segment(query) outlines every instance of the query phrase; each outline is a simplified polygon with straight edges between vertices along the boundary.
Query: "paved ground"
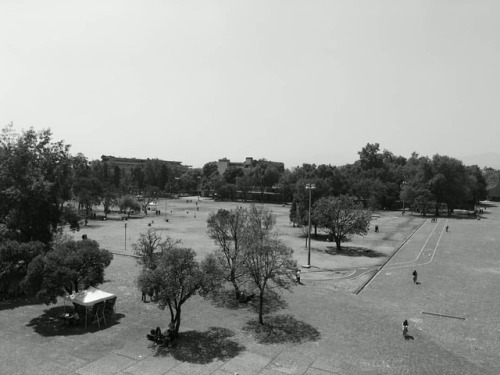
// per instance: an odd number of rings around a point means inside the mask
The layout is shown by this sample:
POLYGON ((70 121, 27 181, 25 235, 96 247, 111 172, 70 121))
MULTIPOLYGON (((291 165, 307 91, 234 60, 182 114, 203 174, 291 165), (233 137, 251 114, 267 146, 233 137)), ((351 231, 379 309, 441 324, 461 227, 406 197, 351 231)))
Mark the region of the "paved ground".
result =
MULTIPOLYGON (((346 292, 354 280, 338 280, 345 274, 325 259, 340 259, 318 252, 313 253, 313 268, 302 271, 304 284, 283 295, 288 309, 274 313, 292 314, 296 327, 308 341, 301 343, 260 344, 243 326, 257 315, 251 307, 223 308, 198 298, 188 301, 183 311, 182 331, 184 339, 174 351, 164 352, 149 347, 145 335, 151 328, 168 324, 168 313, 160 311, 154 304, 141 302, 133 283, 138 269, 133 258, 117 255, 107 272, 107 280, 102 288, 118 295, 117 320, 104 329, 65 328, 55 318, 63 307, 32 304, 0 304, 0 374, 167 374, 171 375, 212 374, 250 374, 273 375, 294 374, 317 375, 348 374, 500 374, 500 324, 498 319, 500 292, 497 286, 500 273, 500 209, 495 206, 488 208, 482 220, 441 219, 436 223, 425 221, 372 280, 373 273, 360 276, 357 280, 370 281, 358 295, 346 292), (413 340, 404 340, 401 329, 403 319, 408 319, 413 340), (411 271, 418 269, 421 285, 413 285, 411 271), (443 230, 447 224, 450 232, 443 230)), ((404 240, 397 231, 398 221, 393 220, 393 231, 387 230, 387 241, 381 242, 370 235, 364 241, 374 241, 380 252, 395 250, 404 240)), ((365 266, 379 268, 388 258, 376 256, 365 266)))

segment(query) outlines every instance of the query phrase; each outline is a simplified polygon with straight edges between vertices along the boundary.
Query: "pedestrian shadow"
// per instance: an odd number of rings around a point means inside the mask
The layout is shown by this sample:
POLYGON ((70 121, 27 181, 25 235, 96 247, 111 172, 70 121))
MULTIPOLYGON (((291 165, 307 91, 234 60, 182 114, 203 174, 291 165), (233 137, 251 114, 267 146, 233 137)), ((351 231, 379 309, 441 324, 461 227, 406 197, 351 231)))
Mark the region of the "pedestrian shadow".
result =
POLYGON ((292 343, 297 344, 309 341, 316 341, 320 339, 321 335, 317 329, 310 325, 304 322, 296 320, 294 317, 288 314, 281 314, 283 315, 268 316, 264 316, 264 325, 260 324, 258 318, 248 321, 243 328, 243 330, 253 333, 257 341, 262 344, 269 344, 292 343))
POLYGON ((328 246, 325 252, 331 255, 340 255, 354 257, 367 257, 372 258, 381 257, 385 257, 388 255, 370 249, 357 247, 353 247, 343 246, 340 250, 335 246, 328 246))
POLYGON ((69 326, 61 319, 61 315, 73 308, 69 306, 57 306, 49 309, 45 310, 43 314, 30 320, 26 327, 33 327, 34 331, 40 335, 46 337, 80 335, 108 328, 117 324, 126 316, 124 314, 116 313, 114 319, 107 320, 105 325, 101 321, 101 328, 96 324, 92 324, 92 318, 89 313, 87 317, 87 328, 85 328, 85 317, 80 317, 80 324, 69 326))
POLYGON ((171 356, 177 360, 195 364, 205 364, 213 362, 215 360, 225 361, 235 357, 247 348, 230 338, 235 335, 230 329, 218 327, 210 327, 206 332, 194 331, 179 332, 179 336, 175 341, 174 346, 170 348, 164 347, 153 346, 156 351, 154 356, 157 357, 171 356))

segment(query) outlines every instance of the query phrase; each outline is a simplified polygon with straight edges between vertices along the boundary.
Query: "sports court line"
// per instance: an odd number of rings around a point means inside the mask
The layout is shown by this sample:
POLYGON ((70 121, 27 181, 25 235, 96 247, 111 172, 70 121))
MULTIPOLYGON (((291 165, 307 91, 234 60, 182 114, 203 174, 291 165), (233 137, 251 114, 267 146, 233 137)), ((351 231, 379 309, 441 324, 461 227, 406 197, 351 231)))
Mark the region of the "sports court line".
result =
POLYGON ((361 293, 384 268, 393 258, 405 245, 413 236, 425 223, 427 221, 423 221, 422 223, 418 225, 416 229, 407 237, 395 251, 378 270, 368 279, 366 283, 365 283, 357 290, 352 294, 357 295, 361 293))
POLYGON ((422 247, 420 251, 414 260, 401 262, 394 263, 390 265, 390 267, 395 266, 393 265, 407 264, 416 262, 420 257, 430 239, 434 233, 439 223, 439 221, 438 221, 422 247))
POLYGON ((455 316, 444 314, 428 312, 422 311, 422 314, 432 315, 435 316, 451 318, 453 319, 466 320, 466 318, 462 317, 455 316))
MULTIPOLYGON (((432 263, 434 257, 437 251, 437 249, 442 237, 445 230, 445 226, 443 226, 439 237, 433 250, 431 258, 428 262, 422 263, 416 263, 418 261, 418 257, 415 262, 416 264, 406 264, 398 266, 395 266, 391 265, 386 268, 389 270, 402 268, 409 267, 420 266, 427 265, 431 263, 432 263)), ((432 232, 429 236, 429 239, 432 234, 432 232)), ((448 219, 447 218, 446 225, 448 221, 448 219)), ((428 239, 426 242, 427 243, 428 239)))

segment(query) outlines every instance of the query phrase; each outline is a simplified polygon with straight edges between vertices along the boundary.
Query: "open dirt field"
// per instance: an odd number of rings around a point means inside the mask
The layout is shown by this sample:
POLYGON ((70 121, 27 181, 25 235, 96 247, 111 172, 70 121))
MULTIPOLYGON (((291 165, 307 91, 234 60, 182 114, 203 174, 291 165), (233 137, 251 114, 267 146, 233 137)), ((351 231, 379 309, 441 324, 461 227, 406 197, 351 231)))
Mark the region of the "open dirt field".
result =
MULTIPOLYGON (((139 233, 151 227, 174 238, 182 239, 183 245, 194 248, 201 256, 215 247, 206 236, 206 216, 220 207, 235 208, 237 203, 199 202, 199 212, 193 198, 193 203, 167 201, 167 224, 161 204, 162 216, 149 215, 147 219, 130 219, 127 223, 127 251, 125 247, 124 221, 94 222, 74 235, 78 238, 84 233, 117 254, 106 273, 106 281, 101 288, 117 295, 117 319, 101 329, 62 326, 57 318, 64 305, 47 306, 25 301, 0 304, 0 374, 167 374, 171 375, 212 374, 310 375, 355 374, 449 374, 496 375, 500 373, 500 324, 498 319, 500 292, 497 287, 500 270, 500 208, 491 204, 481 220, 444 218, 437 221, 393 213, 382 213, 371 223, 380 225, 380 233, 369 232, 367 236, 353 239, 347 246, 372 250, 361 256, 357 253, 336 254, 324 240, 312 241, 312 268, 303 272, 304 285, 282 295, 282 303, 269 306, 265 321, 288 314, 283 324, 299 342, 288 339, 268 344, 246 327, 256 318, 255 305, 226 306, 196 297, 188 301, 184 307, 180 343, 172 350, 159 350, 148 345, 145 335, 152 327, 168 325, 168 312, 159 310, 153 303, 143 303, 134 285, 139 269, 134 258, 118 254, 130 254, 130 247, 139 233), (400 325, 405 318, 409 321, 409 333, 414 339, 405 340, 400 325), (367 269, 370 273, 352 278, 345 269, 367 269), (411 272, 418 269, 420 285, 413 284, 411 272), (369 281, 359 294, 351 293, 369 281)), ((288 207, 269 206, 278 216, 277 228, 283 233, 283 240, 293 247, 299 264, 304 264, 308 256, 301 229, 292 228, 288 220, 288 207)))
MULTIPOLYGON (((181 246, 189 247, 195 250, 199 256, 203 256, 217 248, 207 234, 207 216, 221 208, 229 210, 241 207, 249 207, 251 203, 237 202, 216 202, 206 199, 198 200, 195 196, 182 199, 160 200, 158 204, 161 214, 157 215, 151 210, 146 217, 142 214, 124 221, 120 220, 122 215, 112 214, 109 221, 91 220, 87 227, 82 227, 81 231, 68 234, 79 240, 83 233, 100 243, 101 247, 116 253, 133 255, 132 244, 137 241, 139 234, 153 229, 164 237, 168 236, 182 241, 181 246)), ((334 243, 326 242, 325 234, 318 230, 317 237, 312 236, 311 251, 311 278, 325 279, 343 277, 344 273, 339 274, 338 270, 362 268, 367 270, 373 270, 383 264, 394 251, 424 220, 419 216, 404 215, 394 212, 379 212, 374 214, 370 230, 366 236, 357 236, 345 244, 345 252, 337 253, 334 243), (379 226, 381 232, 375 233, 373 229, 375 225, 379 226), (347 251, 350 249, 358 249, 355 251, 347 251)), ((308 250, 306 246, 307 228, 298 228, 291 225, 289 218, 289 206, 269 204, 264 206, 271 210, 276 217, 276 227, 283 242, 294 249, 294 255, 299 265, 307 265, 308 250)))

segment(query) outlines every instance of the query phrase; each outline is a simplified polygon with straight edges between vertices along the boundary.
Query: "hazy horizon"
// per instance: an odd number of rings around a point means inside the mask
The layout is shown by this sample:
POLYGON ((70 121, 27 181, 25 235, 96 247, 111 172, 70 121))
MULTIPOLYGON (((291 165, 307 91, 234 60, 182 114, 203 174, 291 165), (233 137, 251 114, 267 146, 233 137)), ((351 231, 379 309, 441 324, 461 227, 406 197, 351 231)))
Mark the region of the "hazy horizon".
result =
POLYGON ((469 165, 468 160, 489 160, 478 156, 490 155, 492 167, 500 169, 497 144, 500 137, 500 23, 496 20, 500 10, 499 1, 368 1, 243 0, 143 1, 121 0, 75 2, 26 0, 0 2, 0 62, 0 123, 2 127, 13 122, 16 129, 52 129, 55 139, 71 144, 73 154, 81 152, 91 159, 99 159, 101 155, 177 160, 194 167, 225 157, 241 162, 246 156, 284 162, 288 169, 303 163, 345 165, 358 159, 358 152, 368 143, 375 143, 397 155, 409 157, 412 152, 431 157, 436 154, 454 157, 469 165))

